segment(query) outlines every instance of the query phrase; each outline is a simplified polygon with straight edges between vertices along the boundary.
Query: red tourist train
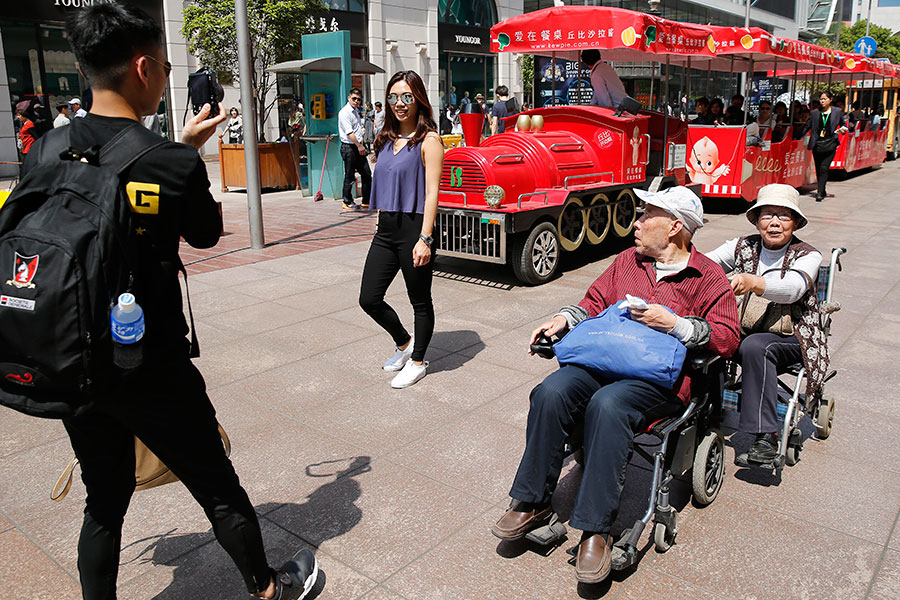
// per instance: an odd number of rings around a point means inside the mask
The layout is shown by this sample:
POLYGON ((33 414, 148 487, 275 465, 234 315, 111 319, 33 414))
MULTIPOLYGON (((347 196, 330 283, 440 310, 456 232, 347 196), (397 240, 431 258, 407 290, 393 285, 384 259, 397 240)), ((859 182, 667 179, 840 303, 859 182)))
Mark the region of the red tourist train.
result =
MULTIPOLYGON (((636 105, 614 109, 591 106, 552 106, 531 110, 506 120, 507 131, 480 142, 480 120, 474 135, 466 135, 467 146, 447 150, 440 185, 437 231, 438 254, 511 265, 520 282, 539 285, 555 275, 562 252, 572 252, 584 244, 600 244, 608 235, 629 236, 636 216, 635 189, 661 189, 672 185, 691 184, 706 197, 740 197, 753 202, 760 186, 777 182, 800 186, 816 180, 811 157, 802 139, 794 140, 789 129, 773 141, 769 132, 759 146, 745 146, 747 127, 699 127, 636 105)), ((670 21, 648 14, 613 8, 566 6, 532 12, 500 22, 490 30, 493 51, 540 54, 577 60, 581 49, 600 49, 605 60, 656 61, 693 68, 749 73, 770 71, 782 76, 786 64, 793 67, 795 80, 801 66, 813 73, 850 74, 872 72, 875 67, 867 59, 793 40, 777 38, 758 28, 725 28, 670 21)), ((842 163, 849 171, 883 161, 886 136, 883 131, 856 131, 844 141, 842 163)), ((878 68, 900 76, 900 68, 882 63, 878 68)))

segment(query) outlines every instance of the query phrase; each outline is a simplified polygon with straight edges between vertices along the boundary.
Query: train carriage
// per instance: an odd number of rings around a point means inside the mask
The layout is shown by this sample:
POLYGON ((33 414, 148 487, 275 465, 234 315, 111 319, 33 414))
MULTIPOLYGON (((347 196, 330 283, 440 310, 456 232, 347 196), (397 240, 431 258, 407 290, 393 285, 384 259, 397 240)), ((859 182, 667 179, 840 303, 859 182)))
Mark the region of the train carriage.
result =
MULTIPOLYGON (((539 284, 553 277, 562 253, 574 251, 584 244, 600 244, 608 236, 629 236, 637 215, 634 188, 657 188, 686 183, 687 124, 656 111, 642 110, 637 103, 626 110, 592 106, 553 106, 527 111, 509 119, 507 130, 480 143, 480 136, 467 137, 465 146, 447 151, 441 178, 436 236, 439 254, 481 261, 511 264, 518 279, 528 284, 539 284)), ((715 55, 708 26, 671 22, 648 14, 606 7, 558 7, 526 14, 502 22, 492 27, 491 42, 493 51, 533 52, 577 60, 582 49, 597 48, 612 60, 646 60, 647 56, 665 55, 668 60, 683 61, 690 56, 715 55)))
MULTIPOLYGON (((615 109, 590 106, 549 106, 522 113, 508 120, 506 131, 481 142, 480 122, 466 138, 466 146, 447 150, 440 185, 436 241, 439 255, 511 265, 518 279, 527 284, 541 284, 555 275, 562 253, 575 251, 584 244, 600 244, 608 236, 629 236, 637 214, 634 189, 657 189, 680 184, 694 185, 703 197, 755 199, 759 188, 770 183, 787 183, 796 187, 816 181, 812 158, 803 140, 794 140, 790 126, 773 137, 769 130, 758 145, 746 146, 747 126, 723 127, 695 126, 653 110, 645 110, 635 101, 615 109)), ((491 29, 492 51, 538 54, 578 61, 581 50, 599 49, 606 61, 654 61, 673 66, 731 72, 793 72, 796 79, 801 67, 817 74, 895 71, 895 66, 877 66, 862 57, 776 36, 758 28, 719 27, 669 21, 650 14, 609 7, 563 6, 528 13, 500 22, 491 29)), ((843 168, 855 169, 882 159, 888 131, 858 131, 843 146, 843 168)))

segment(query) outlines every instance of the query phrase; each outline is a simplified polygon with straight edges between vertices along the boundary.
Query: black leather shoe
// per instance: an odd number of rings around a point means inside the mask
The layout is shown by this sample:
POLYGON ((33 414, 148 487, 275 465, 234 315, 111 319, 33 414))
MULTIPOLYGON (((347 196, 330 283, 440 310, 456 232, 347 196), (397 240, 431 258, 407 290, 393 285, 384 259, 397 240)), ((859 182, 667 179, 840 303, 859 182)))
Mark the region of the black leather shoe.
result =
POLYGON ((747 462, 758 464, 771 464, 778 455, 779 449, 779 441, 776 433, 759 433, 756 437, 747 455, 747 462))

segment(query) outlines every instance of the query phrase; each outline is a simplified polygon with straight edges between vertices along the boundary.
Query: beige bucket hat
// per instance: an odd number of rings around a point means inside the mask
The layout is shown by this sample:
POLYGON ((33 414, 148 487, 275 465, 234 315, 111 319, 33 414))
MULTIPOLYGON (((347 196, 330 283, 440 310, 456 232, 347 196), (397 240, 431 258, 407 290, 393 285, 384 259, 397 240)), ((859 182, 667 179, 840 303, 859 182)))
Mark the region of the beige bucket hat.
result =
POLYGON ((795 213, 796 229, 800 229, 806 225, 808 221, 798 206, 800 196, 798 191, 792 186, 785 184, 770 184, 762 187, 759 191, 756 203, 751 208, 746 211, 746 215, 749 221, 755 226, 759 215, 760 209, 765 206, 784 207, 791 209, 795 213))

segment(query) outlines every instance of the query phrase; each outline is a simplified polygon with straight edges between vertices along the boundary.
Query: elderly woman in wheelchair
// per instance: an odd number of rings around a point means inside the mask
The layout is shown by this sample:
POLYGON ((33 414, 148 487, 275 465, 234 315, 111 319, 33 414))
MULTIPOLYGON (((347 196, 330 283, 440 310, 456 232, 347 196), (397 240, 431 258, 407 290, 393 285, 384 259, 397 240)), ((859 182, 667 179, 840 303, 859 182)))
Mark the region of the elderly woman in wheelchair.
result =
MULTIPOLYGON (((758 229, 756 234, 730 240, 706 255, 729 272, 732 289, 737 294, 742 340, 732 360, 741 367, 739 430, 756 435, 749 452, 737 455, 737 465, 779 469, 784 463, 787 454, 789 464, 796 462, 802 440, 799 430, 794 427, 801 413, 799 405, 804 401, 806 410, 817 411, 824 382, 829 378, 827 338, 828 323, 816 289, 820 274, 821 253, 809 244, 797 238, 793 233, 808 224, 798 205, 799 193, 793 187, 782 184, 771 184, 761 188, 756 204, 747 211, 747 219, 758 229), (779 423, 779 387, 790 389, 778 379, 779 374, 790 370, 798 377, 785 426, 779 423), (800 394, 800 380, 805 378, 806 396, 800 394)), ((827 412, 829 429, 833 405, 829 404, 827 412)), ((843 249, 837 249, 832 259, 834 263, 843 249)), ((737 378, 730 383, 737 388, 737 378)))

